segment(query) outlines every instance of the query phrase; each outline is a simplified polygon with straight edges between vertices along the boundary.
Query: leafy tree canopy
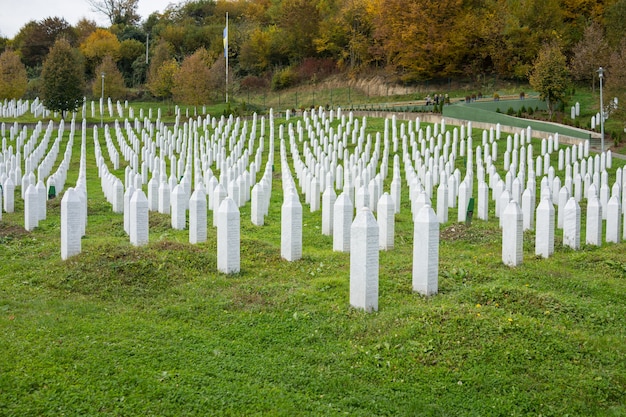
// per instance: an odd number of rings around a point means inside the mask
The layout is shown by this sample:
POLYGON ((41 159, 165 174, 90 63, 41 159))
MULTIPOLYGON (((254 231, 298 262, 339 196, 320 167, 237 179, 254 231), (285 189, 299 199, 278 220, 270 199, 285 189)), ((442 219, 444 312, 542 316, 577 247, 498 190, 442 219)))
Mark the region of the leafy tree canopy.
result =
POLYGON ((0 99, 6 99, 21 98, 26 91, 28 83, 26 68, 21 61, 19 56, 14 50, 5 50, 0 56, 0 99))
POLYGON ((49 109, 55 111, 61 111, 64 115, 69 111, 74 111, 82 104, 84 95, 84 81, 82 65, 77 53, 66 39, 59 39, 54 44, 50 51, 46 60, 43 65, 42 74, 43 83, 42 87, 43 103, 49 109))

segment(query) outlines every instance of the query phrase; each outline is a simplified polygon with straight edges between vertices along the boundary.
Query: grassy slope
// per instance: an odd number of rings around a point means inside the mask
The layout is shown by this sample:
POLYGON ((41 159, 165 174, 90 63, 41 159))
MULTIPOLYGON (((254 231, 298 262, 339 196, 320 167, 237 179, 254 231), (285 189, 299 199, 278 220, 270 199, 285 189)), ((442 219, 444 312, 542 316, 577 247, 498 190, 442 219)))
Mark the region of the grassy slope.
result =
MULTIPOLYGON (((440 294, 427 299, 411 292, 412 226, 405 188, 401 215, 396 216, 396 249, 380 254, 380 311, 369 315, 349 308, 349 255, 332 252, 332 239, 321 235, 321 217, 304 207, 304 258, 291 264, 280 259, 280 164, 276 164, 271 211, 265 227, 254 227, 249 220, 249 204, 242 208, 242 272, 232 277, 216 273, 215 229, 210 229, 208 243, 190 246, 186 232, 169 229, 169 217, 151 213, 150 245, 142 248, 132 248, 123 232, 121 216, 112 214, 102 195, 94 169, 93 146, 88 139, 89 223, 81 254, 64 263, 59 258, 59 200, 50 201, 48 217, 32 234, 23 231, 23 214, 3 214, 0 229, 0 415, 346 415, 624 415, 626 394, 625 325, 626 262, 622 244, 572 251, 562 247, 558 234, 555 257, 545 260, 535 259, 533 232, 525 234, 525 262, 518 268, 504 267, 500 260, 500 235, 495 218, 487 222, 475 220, 469 229, 453 221, 443 226, 440 253, 440 294)), ((76 141, 72 166, 77 171, 80 140, 76 141)), ((369 129, 382 129, 382 121, 369 121, 369 129)))

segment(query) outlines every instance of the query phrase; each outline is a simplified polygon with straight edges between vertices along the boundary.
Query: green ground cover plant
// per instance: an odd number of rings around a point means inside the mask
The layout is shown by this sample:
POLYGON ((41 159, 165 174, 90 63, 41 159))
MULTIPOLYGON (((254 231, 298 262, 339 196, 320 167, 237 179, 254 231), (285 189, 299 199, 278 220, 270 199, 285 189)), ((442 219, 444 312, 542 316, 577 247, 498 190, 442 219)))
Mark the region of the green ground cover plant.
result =
MULTIPOLYGON (((512 269, 501 263, 501 233, 492 206, 488 222, 475 219, 470 225, 456 222, 456 209, 450 209, 450 222, 441 225, 439 295, 427 298, 411 292, 413 230, 407 186, 402 187, 402 211, 396 218, 395 250, 380 253, 380 287, 379 312, 367 314, 349 307, 349 254, 332 252, 332 238, 321 235, 321 216, 303 204, 303 259, 288 263, 280 258, 281 169, 276 141, 272 202, 265 226, 257 227, 250 222, 250 204, 241 208, 241 272, 232 276, 216 273, 216 231, 210 226, 207 243, 189 245, 188 232, 170 229, 168 216, 150 213, 150 244, 133 248, 124 232, 122 216, 113 214, 101 191, 95 164, 91 128, 87 135, 87 179, 89 219, 80 254, 63 262, 60 257, 60 198, 48 201, 48 216, 33 233, 23 230, 23 202, 17 197, 15 214, 4 213, 0 222, 0 392, 0 416, 109 415, 113 416, 250 415, 286 415, 565 416, 617 416, 626 414, 626 327, 623 319, 626 315, 626 259, 623 244, 585 245, 577 252, 564 247, 558 229, 554 256, 545 260, 534 257, 534 231, 525 232, 523 265, 512 269)), ((67 186, 76 183, 81 143, 76 139, 67 186)), ((368 134, 383 130, 383 119, 368 119, 368 134)), ((610 181, 622 162, 614 160, 610 181)))

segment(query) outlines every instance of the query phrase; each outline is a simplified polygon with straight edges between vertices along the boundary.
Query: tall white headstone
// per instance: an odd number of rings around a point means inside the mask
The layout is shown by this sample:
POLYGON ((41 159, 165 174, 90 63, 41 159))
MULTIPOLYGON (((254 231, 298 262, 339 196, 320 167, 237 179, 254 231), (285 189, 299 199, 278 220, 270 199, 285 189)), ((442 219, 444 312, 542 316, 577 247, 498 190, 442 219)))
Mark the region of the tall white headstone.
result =
POLYGON ((466 181, 462 181, 459 186, 458 199, 458 205, 457 222, 465 222, 467 217, 467 210, 470 198, 469 191, 466 181))
POLYGON ((535 253, 537 255, 547 258, 554 253, 555 216, 555 211, 550 197, 546 198, 542 198, 540 203, 537 208, 536 219, 535 253))
POLYGON ((580 247, 581 215, 580 207, 572 196, 568 201, 564 208, 563 231, 563 245, 571 248, 577 251, 580 247))
POLYGON ((370 312, 378 310, 379 264, 379 230, 378 225, 370 209, 366 207, 359 211, 354 221, 351 226, 350 277, 350 306, 370 312))
POLYGON ((179 184, 175 186, 173 191, 171 195, 171 225, 173 229, 180 230, 184 230, 186 227, 186 208, 188 203, 184 188, 182 184, 179 184))
MULTIPOLYGON (((124 212, 123 217, 124 231, 130 236, 130 203, 135 190, 134 186, 131 184, 126 190, 124 194, 124 212)), ((77 194, 80 198, 79 190, 76 190, 77 194)))
POLYGON ((213 200, 213 226, 216 227, 218 226, 218 217, 219 209, 223 200, 227 197, 227 192, 222 184, 218 183, 214 189, 213 200))
POLYGON ((346 190, 338 196, 334 206, 333 221, 333 250, 341 252, 350 252, 350 230, 353 218, 353 206, 346 190))
POLYGON ((437 218, 440 223, 446 223, 448 220, 448 189, 446 181, 442 181, 439 185, 437 189, 437 218))
POLYGON ((135 246, 142 246, 147 244, 149 240, 149 214, 147 197, 141 189, 137 189, 133 194, 130 201, 130 216, 129 221, 130 233, 130 242, 135 246))
POLYGON ((478 209, 477 216, 479 219, 487 221, 488 219, 489 195, 489 188, 486 182, 481 181, 478 186, 478 209))
POLYGON ((526 188, 522 195, 522 200, 521 205, 523 216, 523 230, 532 230, 534 227, 535 220, 534 216, 535 212, 535 198, 533 193, 530 189, 526 188))
POLYGON ((328 185, 322 196, 322 235, 332 236, 333 234, 334 206, 337 198, 334 189, 332 185, 328 185))
POLYGON ((439 252, 439 221, 429 204, 425 205, 419 211, 414 223, 413 263, 412 282, 413 291, 427 296, 436 294, 438 291, 438 274, 439 252))
POLYGON ((204 242, 207 240, 207 202, 206 195, 203 188, 198 188, 192 193, 189 204, 189 241, 193 244, 204 242))
POLYGON ((42 180, 39 180, 36 185, 36 188, 38 197, 39 219, 41 221, 45 220, 47 216, 47 204, 46 206, 47 198, 47 191, 45 186, 42 180))
POLYGON ((13 213, 15 209, 15 184, 13 180, 10 175, 9 175, 5 181, 3 187, 3 197, 4 211, 7 213, 13 213))
POLYGON ((263 194, 263 187, 259 182, 253 186, 252 190, 251 207, 251 221, 253 225, 260 226, 264 226, 264 205, 265 197, 263 194))
POLYGON ((171 196, 171 192, 169 184, 166 180, 159 183, 158 198, 158 212, 162 214, 170 214, 171 200, 170 202, 171 196))
POLYGON ((621 204, 619 198, 614 194, 609 200, 607 207, 606 234, 606 242, 620 243, 621 239, 622 217, 621 208, 621 204))
POLYGON ((81 253, 81 236, 82 232, 81 219, 81 202, 78 195, 73 188, 68 188, 65 193, 61 201, 61 258, 65 260, 72 256, 81 253))
POLYGON ((240 272, 240 213, 236 204, 232 198, 226 197, 220 203, 216 212, 217 216, 217 268, 219 272, 227 274, 232 274, 240 272))
POLYGON ((379 239, 380 237, 379 248, 382 250, 390 250, 394 248, 394 242, 395 230, 394 226, 395 218, 395 206, 392 198, 386 191, 380 198, 377 205, 377 212, 378 216, 377 220, 379 227, 379 239))
POLYGON ((281 256, 288 261, 294 261, 299 260, 302 256, 302 206, 295 191, 296 190, 288 191, 285 195, 283 204, 281 208, 281 256))
POLYGON ((34 230, 38 226, 39 218, 39 209, 38 204, 39 200, 37 191, 35 185, 30 182, 24 194, 24 212, 25 230, 30 231, 34 230))
POLYGON ((502 221, 502 260, 505 265, 510 266, 517 266, 521 264, 523 259, 523 214, 518 204, 515 200, 511 200, 505 208, 501 217, 502 221))
POLYGON ((587 203, 586 224, 586 243, 590 245, 600 246, 602 243, 602 207, 599 198, 594 195, 589 198, 587 203))

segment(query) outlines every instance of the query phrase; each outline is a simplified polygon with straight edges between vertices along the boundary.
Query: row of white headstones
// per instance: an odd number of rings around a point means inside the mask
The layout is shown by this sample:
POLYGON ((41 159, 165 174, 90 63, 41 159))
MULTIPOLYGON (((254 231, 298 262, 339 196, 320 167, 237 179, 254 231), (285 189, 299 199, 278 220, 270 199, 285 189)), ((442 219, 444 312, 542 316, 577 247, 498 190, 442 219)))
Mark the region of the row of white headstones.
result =
MULTIPOLYGON (((580 200, 587 198, 587 243, 599 245, 602 240, 602 219, 606 218, 606 241, 620 242, 623 172, 618 168, 614 186, 609 190, 607 169, 611 164, 611 153, 589 157, 588 143, 559 149, 558 136, 541 141, 541 153, 534 159, 530 128, 508 137, 503 157, 506 174, 501 179, 494 164, 498 157, 500 128, 484 131, 481 144, 474 149, 471 122, 451 131, 445 127, 445 121, 422 129, 418 120, 398 124, 396 118, 386 119, 384 131, 373 136, 365 134, 367 120, 321 110, 303 114, 303 119, 278 125, 283 192, 281 215, 281 256, 290 262, 302 257, 302 209, 298 189, 312 212, 322 210, 322 233, 333 236, 333 250, 351 252, 351 304, 369 311, 377 309, 378 251, 394 249, 394 215, 400 211, 402 161, 414 220, 413 290, 428 295, 437 294, 439 225, 448 221, 448 208, 458 206, 458 221, 464 221, 476 174, 478 185, 477 217, 487 221, 490 189, 503 232, 502 257, 504 264, 515 266, 522 262, 522 230, 532 228, 536 218, 536 254, 546 257, 554 252, 555 204, 559 215, 555 226, 563 228, 563 243, 576 249, 580 247, 580 200), (550 162, 550 155, 558 150, 558 169, 566 172, 563 186, 550 162), (392 153, 393 167, 389 193, 382 191, 392 153), (535 207, 535 179, 542 174, 539 206, 535 207), (462 156, 467 166, 463 179, 454 162, 462 156), (437 212, 432 209, 430 201, 436 190, 437 212)), ((265 151, 265 118, 253 118, 249 129, 248 121, 231 118, 197 118, 170 128, 157 119, 114 124, 114 139, 108 126, 103 133, 109 161, 119 170, 120 154, 126 163, 124 183, 110 171, 101 147, 98 127, 93 128, 95 155, 103 192, 115 212, 124 214, 124 227, 133 245, 145 245, 149 238, 148 211, 171 214, 173 229, 184 229, 189 212, 189 237, 192 244, 207 240, 207 210, 214 210, 213 225, 217 227, 218 271, 233 274, 240 270, 240 216, 238 208, 251 200, 251 223, 262 226, 269 211, 274 159, 274 117, 270 113, 267 157, 260 181, 256 181, 265 151), (221 172, 214 176, 212 167, 221 172)), ((40 142, 43 127, 39 123, 28 141, 26 130, 15 130, 16 153, 4 139, 0 167, 5 211, 11 211, 15 180, 21 177, 26 229, 32 231, 45 216, 45 192, 43 178, 60 193, 64 187, 74 136, 74 125, 72 121, 66 152, 55 173, 48 176, 57 158, 64 127, 60 125, 55 143, 48 145, 55 128, 49 124, 40 142), (26 174, 21 174, 22 158, 26 174)), ((86 125, 83 121, 79 177, 75 186, 65 191, 61 206, 61 255, 64 260, 80 252, 87 221, 86 158, 86 125)))

